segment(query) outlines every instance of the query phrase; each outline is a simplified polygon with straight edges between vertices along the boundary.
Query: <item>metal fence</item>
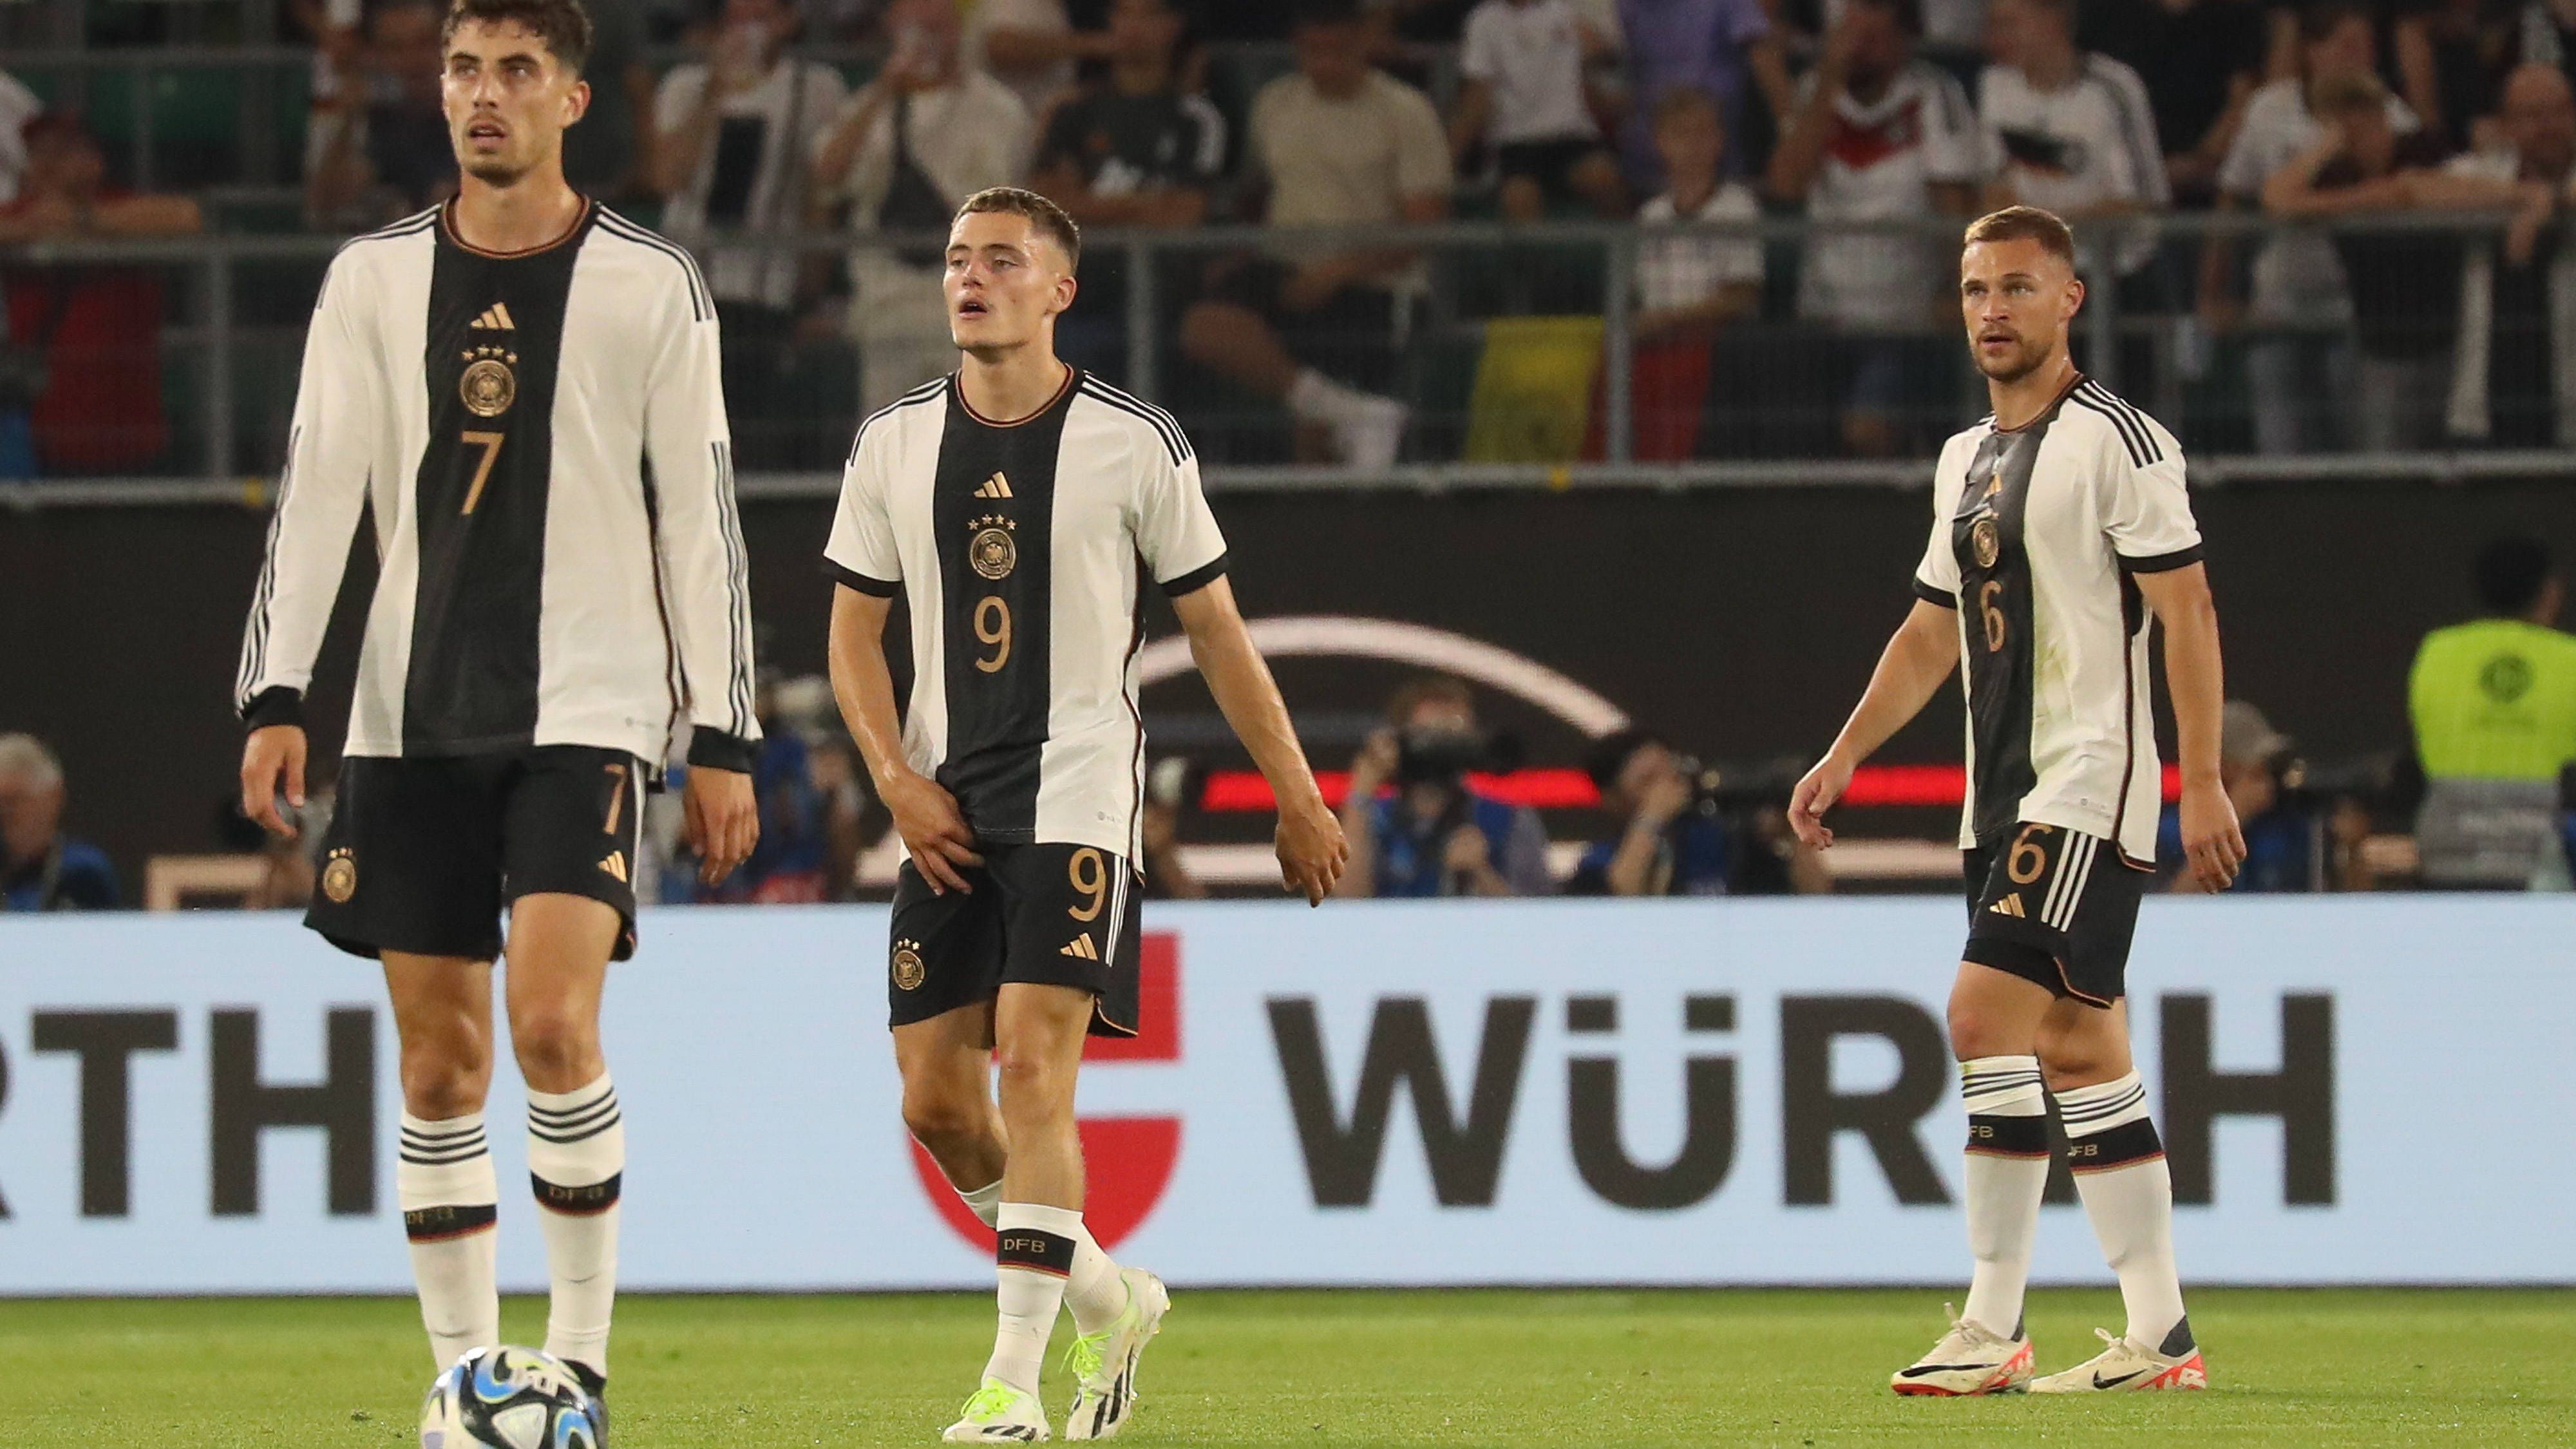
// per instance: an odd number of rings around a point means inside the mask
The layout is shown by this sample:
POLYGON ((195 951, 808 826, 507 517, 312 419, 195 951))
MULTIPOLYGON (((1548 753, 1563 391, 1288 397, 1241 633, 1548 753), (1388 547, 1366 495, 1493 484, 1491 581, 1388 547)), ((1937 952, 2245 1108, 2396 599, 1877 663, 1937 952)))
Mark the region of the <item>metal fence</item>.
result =
MULTIPOLYGON (((1928 296, 1910 378, 1922 422, 1906 458, 1833 457, 1834 351, 1849 339, 1798 319, 1790 275, 1807 245, 1829 236, 1912 237, 1936 257, 1956 240, 1955 218, 1827 228, 1789 219, 1648 231, 1621 224, 1458 224, 1298 231, 1227 225, 1184 232, 1103 229, 1087 237, 1083 276, 1094 297, 1067 352, 1182 416, 1217 488, 1706 486, 1922 482, 1924 445, 1983 411, 1982 389, 1928 296), (1184 349, 1191 303, 1227 292, 1222 272, 1245 255, 1358 247, 1414 249, 1424 261, 1404 285, 1385 292, 1386 325, 1369 337, 1380 386, 1415 409, 1406 452, 1392 468, 1302 464, 1277 403, 1213 381, 1209 360, 1184 349), (1640 447, 1642 345, 1634 334, 1640 247, 1670 235, 1741 239, 1765 249, 1767 306, 1717 334, 1705 413, 1722 436, 1695 456, 1659 457, 1640 447)), ((0 252, 11 278, 119 277, 149 285, 164 322, 141 346, 161 378, 167 444, 145 463, 0 486, 0 506, 259 501, 282 446, 309 309, 337 237, 212 235, 189 240, 47 243, 0 252)), ((2576 472, 2576 451, 2432 446, 2370 453, 2340 446, 2292 456, 2253 456, 2243 417, 2245 376, 2229 356, 2283 338, 2330 351, 2354 346, 2349 321, 2210 335, 2193 315, 2187 290, 2149 311, 2131 304, 2136 286, 2093 286, 2076 340, 2086 368, 2175 426, 2204 482, 2401 477, 2443 481, 2576 472)), ((736 430, 751 458, 765 427, 789 429, 788 465, 746 469, 747 492, 806 495, 831 492, 838 458, 867 401, 919 379, 867 374, 868 345, 855 331, 817 344, 779 398, 735 396, 736 430)), ((935 288, 932 270, 891 271, 876 262, 943 238, 812 234, 727 237, 714 247, 822 259, 849 274, 935 288)), ((2201 247, 2222 243, 2246 254, 2284 234, 2258 217, 2218 214, 2127 220, 2118 226, 2186 265, 2201 247)), ((2455 257, 2487 251, 2504 218, 2441 212, 2338 222, 2334 235, 2455 240, 2455 257)), ((2457 266, 2422 278, 2435 323, 2460 287, 2457 266)), ((2320 406, 2346 412, 2358 404, 2329 390, 2320 406)))

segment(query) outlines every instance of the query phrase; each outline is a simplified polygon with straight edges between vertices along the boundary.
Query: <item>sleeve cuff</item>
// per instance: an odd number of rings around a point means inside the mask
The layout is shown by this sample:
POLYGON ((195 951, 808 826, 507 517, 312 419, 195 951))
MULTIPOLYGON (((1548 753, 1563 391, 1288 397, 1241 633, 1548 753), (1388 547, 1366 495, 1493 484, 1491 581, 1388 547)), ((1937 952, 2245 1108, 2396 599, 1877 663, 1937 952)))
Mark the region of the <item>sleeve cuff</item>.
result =
POLYGON ((2122 571, 2131 574, 2164 572, 2185 567, 2203 561, 2203 547, 2197 543, 2189 547, 2166 554, 2147 557, 2120 556, 2118 562, 2122 571))
POLYGON ((1943 608, 1956 609, 1959 603, 1954 593, 1939 588, 1917 577, 1912 584, 1913 593, 1917 598, 1943 608))
POLYGON ((1167 597, 1177 598, 1201 590, 1227 573, 1230 555, 1222 553, 1215 559, 1199 568, 1159 584, 1167 597))
POLYGON ((275 686, 259 694, 240 710, 245 729, 255 731, 259 729, 283 725, 304 726, 301 692, 286 686, 275 686))
POLYGON ((695 728, 686 759, 688 765, 747 774, 753 771, 758 749, 757 741, 702 725, 695 728))
POLYGON ((901 582, 881 580, 857 572, 828 559, 824 563, 824 574, 840 585, 878 598, 893 598, 901 592, 901 582))

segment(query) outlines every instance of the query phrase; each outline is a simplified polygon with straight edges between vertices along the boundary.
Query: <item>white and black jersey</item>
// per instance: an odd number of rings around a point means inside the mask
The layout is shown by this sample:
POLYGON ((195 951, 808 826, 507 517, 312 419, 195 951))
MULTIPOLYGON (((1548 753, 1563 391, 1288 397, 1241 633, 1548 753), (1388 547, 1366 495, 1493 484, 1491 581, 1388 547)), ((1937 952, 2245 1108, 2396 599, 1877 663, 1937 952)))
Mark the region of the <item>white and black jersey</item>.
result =
POLYGON ((363 507, 371 511, 381 572, 367 620, 345 750, 359 756, 457 756, 554 744, 614 748, 658 764, 680 722, 693 724, 692 760, 744 770, 757 737, 747 570, 735 506, 714 307, 697 269, 680 248, 594 204, 562 241, 508 256, 466 246, 441 208, 349 242, 331 264, 310 329, 279 499, 245 637, 236 702, 252 725, 296 721, 363 507))
POLYGON ((1060 396, 1025 421, 998 425, 974 414, 953 376, 921 386, 861 424, 825 557, 842 585, 883 597, 908 596, 915 671, 903 742, 908 763, 952 792, 980 843, 1089 845, 1134 860, 1140 853, 1143 745, 1135 655, 1143 643, 1139 568, 1175 597, 1210 584, 1225 571, 1225 543, 1202 492, 1197 462, 1185 435, 1167 413, 1071 368, 1060 396))
POLYGON ((2131 574, 2185 567, 2202 557, 2178 443, 2164 427, 2095 383, 2081 379, 2031 424, 2000 431, 1991 416, 1947 441, 1937 466, 1932 534, 1914 581, 1919 596, 1959 611, 1967 702, 1968 791, 1960 837, 1963 849, 1996 848, 2020 821, 2056 825, 2110 840, 2136 865, 2153 862, 2161 796, 2147 657, 2149 614, 2131 574))

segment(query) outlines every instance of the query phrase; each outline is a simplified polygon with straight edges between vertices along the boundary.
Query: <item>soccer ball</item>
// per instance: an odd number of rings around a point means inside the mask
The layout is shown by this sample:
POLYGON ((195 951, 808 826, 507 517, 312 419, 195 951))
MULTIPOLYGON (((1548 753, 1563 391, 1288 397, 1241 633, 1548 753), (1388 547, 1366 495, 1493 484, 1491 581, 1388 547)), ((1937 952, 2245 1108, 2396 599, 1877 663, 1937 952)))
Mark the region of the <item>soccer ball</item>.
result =
POLYGON ((429 1390, 420 1420, 420 1449, 599 1449, 600 1439, 593 1402, 565 1362, 536 1349, 505 1346, 473 1349, 440 1374, 429 1390))

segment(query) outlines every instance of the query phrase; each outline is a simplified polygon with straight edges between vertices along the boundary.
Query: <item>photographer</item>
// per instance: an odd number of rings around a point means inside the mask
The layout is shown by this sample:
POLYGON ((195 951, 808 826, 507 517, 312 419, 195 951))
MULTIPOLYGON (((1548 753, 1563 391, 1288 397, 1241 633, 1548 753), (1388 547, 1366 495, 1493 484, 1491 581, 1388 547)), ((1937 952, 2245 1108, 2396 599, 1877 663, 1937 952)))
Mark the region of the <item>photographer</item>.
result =
POLYGON ((1492 747, 1477 725, 1472 696, 1465 682, 1449 676, 1427 676, 1404 685, 1389 702, 1389 724, 1372 735, 1354 762, 1341 818, 1353 852, 1338 893, 1356 897, 1513 896, 1551 893, 1546 832, 1535 811, 1482 795, 1465 781, 1469 771, 1489 762, 1492 747))
POLYGON ((1758 770, 1726 777, 1674 752, 1667 742, 1632 728, 1601 738, 1590 753, 1586 768, 1600 791, 1603 810, 1624 820, 1619 834, 1590 844, 1566 886, 1568 895, 1685 896, 1820 893, 1830 890, 1830 877, 1817 853, 1800 846, 1786 830, 1777 800, 1785 799, 1795 779, 1758 770))
MULTIPOLYGON (((2312 892, 2327 888, 2322 820, 2308 795, 2289 788, 2292 742, 2273 728, 2256 705, 2235 699, 2223 707, 2221 749, 2222 784, 2242 826, 2248 854, 2232 888, 2237 893, 2312 892)), ((2169 806, 2162 813, 2157 855, 2169 891, 2192 894, 2201 891, 2185 868, 2179 809, 2169 806)), ((2335 822, 2338 838, 2345 829, 2344 811, 2339 805, 2335 822)), ((2349 888, 2338 878, 2335 888, 2349 888)))

